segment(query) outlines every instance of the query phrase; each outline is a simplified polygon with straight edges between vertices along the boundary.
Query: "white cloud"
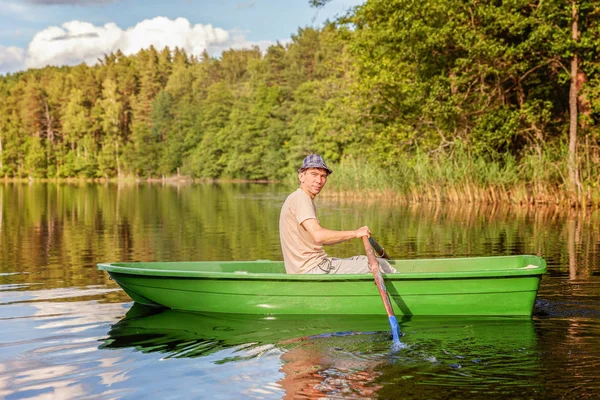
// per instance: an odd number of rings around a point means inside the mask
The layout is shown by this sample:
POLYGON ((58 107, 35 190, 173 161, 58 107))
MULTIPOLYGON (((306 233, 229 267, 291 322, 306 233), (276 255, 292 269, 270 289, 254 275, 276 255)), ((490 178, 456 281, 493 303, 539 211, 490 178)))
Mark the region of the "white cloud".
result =
POLYGON ((253 42, 247 40, 241 31, 228 31, 211 25, 191 24, 186 18, 169 19, 162 16, 139 22, 133 27, 124 30, 114 23, 108 23, 103 26, 96 26, 88 22, 72 21, 56 26, 49 27, 37 33, 29 44, 27 51, 13 47, 6 49, 0 47, 0 73, 26 68, 42 68, 48 65, 74 65, 84 62, 89 65, 93 65, 105 54, 121 50, 125 55, 133 54, 152 45, 159 51, 166 46, 172 49, 176 47, 184 49, 188 54, 199 55, 206 49, 211 55, 218 55, 223 50, 230 48, 245 48, 258 45, 263 50, 274 42, 267 41, 253 42))
POLYGON ((193 26, 186 18, 178 18, 173 20, 163 17, 157 17, 150 20, 144 20, 133 27, 123 30, 112 22, 99 27, 87 22, 74 21, 66 22, 60 27, 50 27, 35 35, 28 48, 26 67, 43 67, 47 65, 73 65, 83 61, 89 65, 93 64, 106 53, 114 52, 119 49, 125 54, 132 54, 151 45, 160 50, 167 46, 171 48, 180 47, 192 54, 199 54, 213 44, 218 45, 226 43, 229 38, 229 33, 221 28, 214 28, 210 25, 197 24, 193 26))
POLYGON ((14 71, 21 69, 24 63, 25 57, 25 51, 20 48, 12 46, 10 47, 5 47, 0 44, 0 73, 14 71))

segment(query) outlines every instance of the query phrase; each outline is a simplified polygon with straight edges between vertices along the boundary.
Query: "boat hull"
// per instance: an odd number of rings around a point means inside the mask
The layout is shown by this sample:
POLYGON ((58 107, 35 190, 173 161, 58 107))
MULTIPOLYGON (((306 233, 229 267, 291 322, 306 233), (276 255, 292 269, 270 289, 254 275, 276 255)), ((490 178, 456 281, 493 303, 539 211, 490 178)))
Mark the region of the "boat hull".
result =
MULTIPOLYGON (((281 272, 282 263, 267 261, 251 262, 143 263, 115 264, 99 264, 99 268, 107 271, 116 282, 138 303, 165 307, 177 310, 204 312, 250 314, 370 314, 385 315, 385 310, 371 275, 287 275, 281 272)), ((543 259, 533 256, 513 256, 466 259, 393 261, 398 273, 383 276, 396 315, 418 315, 441 316, 445 315, 478 316, 531 316, 541 278, 546 269, 543 259), (501 267, 501 257, 509 267, 501 267)))

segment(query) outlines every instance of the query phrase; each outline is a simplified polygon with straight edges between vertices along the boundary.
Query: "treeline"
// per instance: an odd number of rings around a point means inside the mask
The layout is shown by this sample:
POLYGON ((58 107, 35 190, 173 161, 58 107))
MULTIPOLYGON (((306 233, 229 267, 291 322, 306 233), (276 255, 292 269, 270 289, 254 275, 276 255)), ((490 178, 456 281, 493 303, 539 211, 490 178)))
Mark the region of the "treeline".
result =
MULTIPOLYGON (((200 57, 191 56, 178 48, 159 51, 152 47, 129 57, 119 52, 106 55, 96 66, 48 67, 7 76, 1 80, 0 129, 0 175, 12 177, 110 177, 132 175, 142 178, 162 177, 178 174, 209 178, 279 179, 295 169, 307 152, 325 145, 330 147, 329 130, 317 122, 319 118, 330 119, 325 109, 332 98, 342 98, 339 90, 348 80, 349 65, 343 60, 347 58, 342 32, 330 24, 323 29, 301 28, 288 45, 276 44, 262 54, 258 48, 224 51, 219 59, 204 54, 200 57)), ((343 154, 343 149, 335 148, 336 160, 343 154)))
POLYGON ((200 178, 281 179, 291 175, 308 152, 320 152, 337 167, 346 189, 363 186, 369 179, 385 180, 381 189, 389 188, 413 195, 426 184, 436 199, 480 189, 488 199, 512 198, 518 187, 525 198, 543 197, 552 202, 553 193, 574 194, 579 201, 600 201, 598 116, 600 101, 600 6, 593 1, 497 1, 369 0, 346 16, 319 29, 301 28, 289 43, 273 45, 263 54, 257 49, 227 50, 218 58, 190 56, 180 49, 148 49, 127 57, 119 52, 107 55, 96 65, 31 70, 0 78, 0 177, 123 177, 156 178, 180 174, 200 178), (365 164, 372 174, 364 174, 365 164))

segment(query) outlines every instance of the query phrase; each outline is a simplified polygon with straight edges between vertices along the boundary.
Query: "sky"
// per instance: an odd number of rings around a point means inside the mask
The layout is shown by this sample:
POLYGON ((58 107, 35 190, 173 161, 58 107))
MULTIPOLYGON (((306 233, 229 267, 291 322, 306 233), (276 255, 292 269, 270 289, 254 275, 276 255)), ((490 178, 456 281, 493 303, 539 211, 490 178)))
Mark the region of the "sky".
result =
POLYGON ((190 54, 200 55, 205 49, 212 55, 217 57, 225 49, 258 46, 263 50, 279 41, 285 43, 302 27, 310 26, 319 27, 328 19, 334 19, 356 5, 362 4, 365 0, 332 0, 321 9, 310 8, 308 0, 57 0, 0 0, 0 75, 32 68, 42 68, 48 65, 76 65, 84 62, 89 65, 95 64, 103 55, 120 49, 124 54, 133 54, 152 45, 159 50, 166 46, 183 48, 190 54))

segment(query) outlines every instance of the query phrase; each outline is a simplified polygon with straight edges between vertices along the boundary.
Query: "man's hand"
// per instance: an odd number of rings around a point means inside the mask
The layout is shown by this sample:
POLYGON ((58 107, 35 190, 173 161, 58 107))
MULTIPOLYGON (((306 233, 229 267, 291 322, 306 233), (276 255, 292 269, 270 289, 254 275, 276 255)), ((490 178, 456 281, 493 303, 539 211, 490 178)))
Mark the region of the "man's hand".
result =
POLYGON ((370 237, 371 235, 371 233, 368 227, 366 225, 355 230, 355 237, 358 238, 365 237, 363 236, 370 237))

